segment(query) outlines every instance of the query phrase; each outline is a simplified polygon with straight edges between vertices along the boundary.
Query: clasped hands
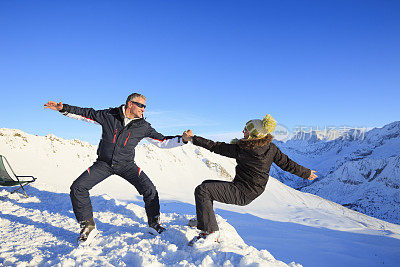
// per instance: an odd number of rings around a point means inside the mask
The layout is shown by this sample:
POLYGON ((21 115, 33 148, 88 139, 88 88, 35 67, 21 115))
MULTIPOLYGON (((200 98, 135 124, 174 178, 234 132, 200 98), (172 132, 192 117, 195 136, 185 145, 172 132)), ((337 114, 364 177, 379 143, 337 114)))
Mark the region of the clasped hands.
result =
POLYGON ((182 137, 183 141, 186 142, 191 141, 193 136, 194 136, 192 130, 187 130, 183 132, 182 137))

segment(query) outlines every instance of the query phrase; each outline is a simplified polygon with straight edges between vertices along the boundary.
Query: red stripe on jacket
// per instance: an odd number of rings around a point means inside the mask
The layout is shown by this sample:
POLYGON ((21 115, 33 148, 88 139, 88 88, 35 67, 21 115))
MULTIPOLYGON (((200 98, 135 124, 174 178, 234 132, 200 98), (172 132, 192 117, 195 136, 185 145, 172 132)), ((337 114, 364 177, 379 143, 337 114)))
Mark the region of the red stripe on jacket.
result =
POLYGON ((95 122, 95 120, 89 118, 79 115, 80 116, 88 120, 95 122))
POLYGON ((115 135, 114 133, 113 143, 115 143, 117 131, 117 129, 115 129, 115 135))
POLYGON ((124 147, 125 146, 130 136, 131 132, 129 132, 128 136, 125 141, 124 143, 124 147))

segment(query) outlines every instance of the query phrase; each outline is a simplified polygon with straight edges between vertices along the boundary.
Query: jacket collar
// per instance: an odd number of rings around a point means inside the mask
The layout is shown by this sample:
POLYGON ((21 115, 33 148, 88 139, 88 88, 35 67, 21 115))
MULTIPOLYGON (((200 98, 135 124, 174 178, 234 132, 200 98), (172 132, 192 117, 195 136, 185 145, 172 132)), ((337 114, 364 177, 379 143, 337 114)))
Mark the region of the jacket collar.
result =
MULTIPOLYGON (((125 119, 125 105, 121 105, 118 109, 119 114, 119 118, 123 123, 125 119)), ((130 122, 126 125, 130 124, 128 125, 131 125, 133 120, 133 122, 139 122, 144 121, 144 118, 134 118, 136 119, 132 119, 131 122, 130 122)))
POLYGON ((254 149, 256 148, 265 146, 270 144, 273 140, 273 136, 270 134, 268 134, 268 135, 262 138, 252 139, 243 139, 239 140, 237 144, 239 145, 239 147, 246 149, 254 149))

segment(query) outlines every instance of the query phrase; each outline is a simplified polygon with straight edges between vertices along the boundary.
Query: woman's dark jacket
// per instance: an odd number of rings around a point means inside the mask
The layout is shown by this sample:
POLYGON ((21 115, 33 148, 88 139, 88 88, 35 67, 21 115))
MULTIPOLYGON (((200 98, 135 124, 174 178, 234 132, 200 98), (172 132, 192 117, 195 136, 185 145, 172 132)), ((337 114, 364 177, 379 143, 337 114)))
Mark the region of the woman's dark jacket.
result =
POLYGON ((222 142, 215 142, 195 135, 192 140, 194 145, 200 146, 218 154, 232 158, 235 158, 237 163, 235 177, 233 181, 242 192, 247 196, 251 198, 255 198, 264 192, 269 177, 269 173, 272 163, 274 163, 282 169, 298 176, 306 179, 310 176, 311 172, 308 168, 303 167, 292 160, 279 149, 272 141, 272 134, 262 139, 239 140, 236 144, 229 144, 222 142))

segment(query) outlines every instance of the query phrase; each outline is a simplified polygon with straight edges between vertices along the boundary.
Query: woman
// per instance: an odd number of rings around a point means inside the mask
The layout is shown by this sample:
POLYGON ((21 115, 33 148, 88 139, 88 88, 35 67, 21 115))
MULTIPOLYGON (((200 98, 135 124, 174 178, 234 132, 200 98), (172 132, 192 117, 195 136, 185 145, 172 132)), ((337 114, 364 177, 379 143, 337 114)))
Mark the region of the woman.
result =
POLYGON ((276 121, 268 114, 261 120, 257 119, 247 122, 244 129, 244 138, 233 144, 229 144, 221 142, 214 142, 198 136, 194 136, 191 130, 186 131, 194 145, 200 146, 218 154, 236 159, 237 163, 235 177, 232 182, 213 180, 206 180, 195 189, 195 196, 197 220, 190 220, 189 225, 196 226, 201 231, 199 235, 191 240, 188 245, 192 246, 196 241, 206 238, 212 234, 217 239, 219 227, 218 226, 213 208, 213 201, 243 206, 250 203, 264 192, 269 176, 270 168, 273 162, 282 169, 305 179, 314 180, 317 176, 316 171, 308 169, 291 160, 288 156, 281 152, 279 148, 272 142, 273 138, 271 132, 275 129, 276 121))

